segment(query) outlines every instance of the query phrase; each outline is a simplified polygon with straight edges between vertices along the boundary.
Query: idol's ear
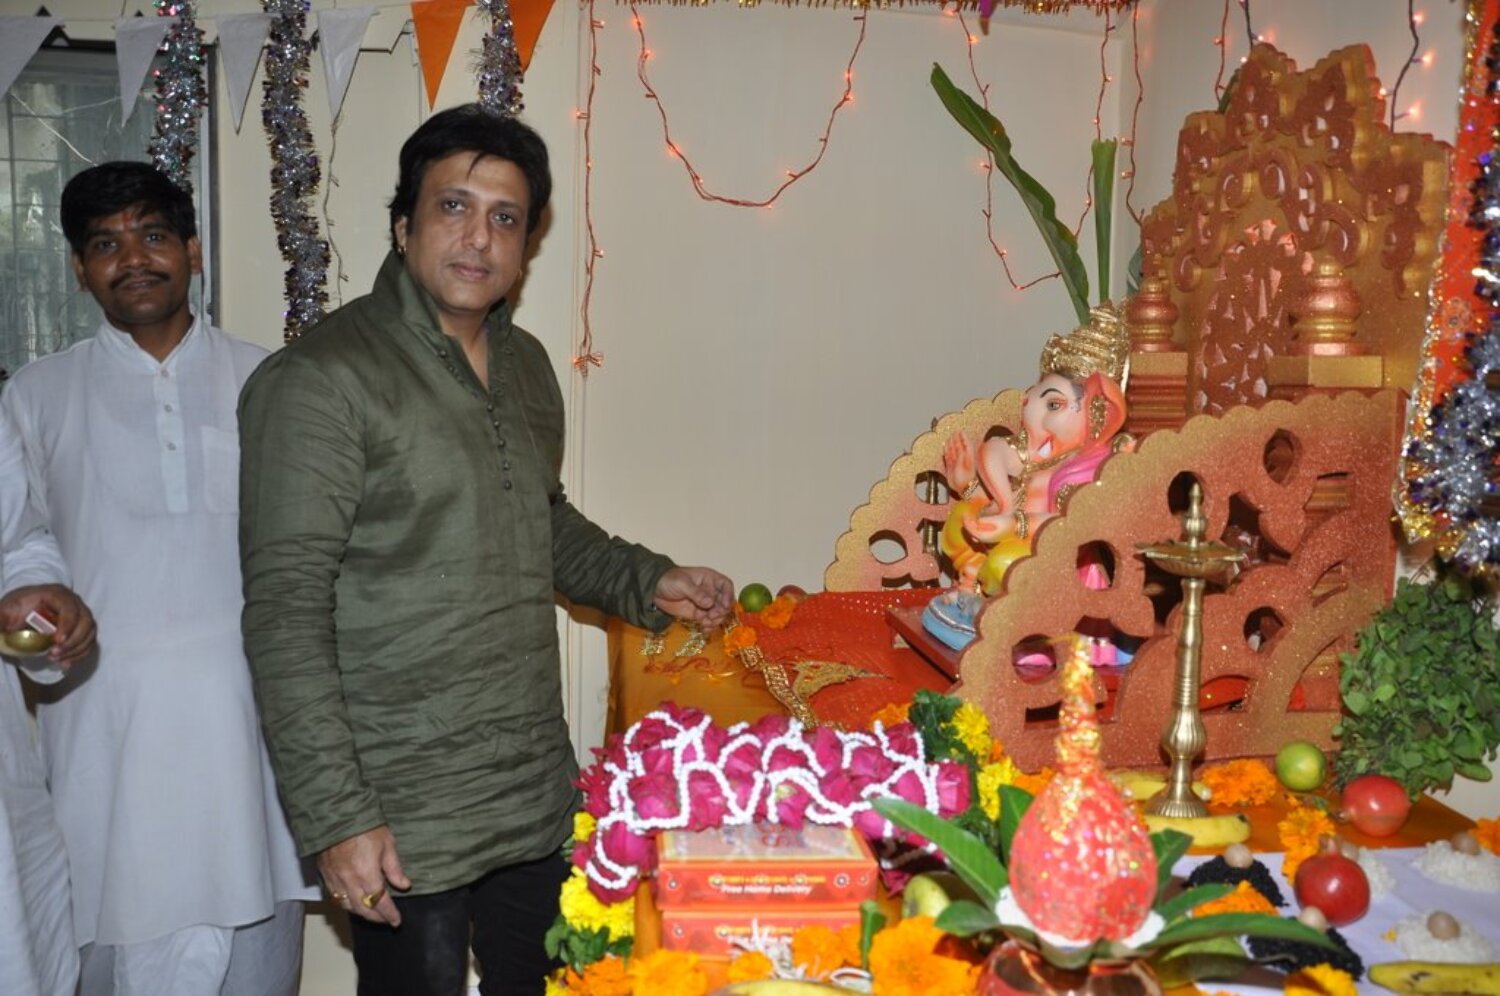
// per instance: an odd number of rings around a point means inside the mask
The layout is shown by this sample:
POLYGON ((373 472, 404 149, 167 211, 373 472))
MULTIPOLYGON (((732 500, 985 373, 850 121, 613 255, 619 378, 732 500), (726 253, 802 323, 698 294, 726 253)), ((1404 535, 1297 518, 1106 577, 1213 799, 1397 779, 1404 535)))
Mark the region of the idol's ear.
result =
POLYGON ((1119 385, 1111 378, 1100 372, 1095 372, 1084 381, 1084 406, 1090 417, 1089 437, 1094 440, 1110 438, 1120 431, 1125 423, 1127 411, 1126 399, 1119 385))

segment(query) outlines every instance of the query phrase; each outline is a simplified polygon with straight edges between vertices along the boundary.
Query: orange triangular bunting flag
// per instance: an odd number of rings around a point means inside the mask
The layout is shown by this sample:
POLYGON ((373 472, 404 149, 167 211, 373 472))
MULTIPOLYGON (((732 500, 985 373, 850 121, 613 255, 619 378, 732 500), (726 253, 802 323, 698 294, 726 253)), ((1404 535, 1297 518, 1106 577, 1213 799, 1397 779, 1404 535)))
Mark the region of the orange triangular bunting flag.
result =
POLYGON ((547 18, 553 5, 553 0, 512 0, 510 6, 514 41, 523 73, 528 69, 535 46, 547 18))
POLYGON ((425 0, 410 4, 417 47, 429 102, 429 110, 433 107, 465 12, 471 4, 471 0, 425 0))

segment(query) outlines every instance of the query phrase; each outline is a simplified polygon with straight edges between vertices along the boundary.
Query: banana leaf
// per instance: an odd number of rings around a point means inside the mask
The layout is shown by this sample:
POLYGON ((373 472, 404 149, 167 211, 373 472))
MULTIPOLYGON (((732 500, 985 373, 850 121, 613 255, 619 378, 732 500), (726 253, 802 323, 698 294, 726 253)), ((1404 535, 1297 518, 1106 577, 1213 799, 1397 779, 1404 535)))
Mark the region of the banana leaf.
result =
POLYGON ((995 166, 1016 190, 1037 227, 1058 269, 1081 324, 1089 320, 1089 289, 1087 273, 1077 248, 1077 241, 1071 230, 1057 218, 1055 201, 1050 192, 1018 164, 1012 153, 1012 144, 1002 123, 966 93, 955 86, 939 65, 934 64, 930 82, 946 108, 956 121, 990 152, 995 166))
POLYGON ((877 799, 872 805, 878 813, 896 825, 924 837, 940 848, 951 869, 979 896, 984 905, 993 908, 1000 892, 1008 883, 1006 868, 982 840, 917 805, 898 799, 877 799))
POLYGON ((1118 143, 1116 139, 1092 142, 1093 188, 1093 199, 1098 269, 1096 270, 1098 301, 1101 305, 1109 299, 1112 216, 1112 201, 1115 184, 1115 165, 1118 143))

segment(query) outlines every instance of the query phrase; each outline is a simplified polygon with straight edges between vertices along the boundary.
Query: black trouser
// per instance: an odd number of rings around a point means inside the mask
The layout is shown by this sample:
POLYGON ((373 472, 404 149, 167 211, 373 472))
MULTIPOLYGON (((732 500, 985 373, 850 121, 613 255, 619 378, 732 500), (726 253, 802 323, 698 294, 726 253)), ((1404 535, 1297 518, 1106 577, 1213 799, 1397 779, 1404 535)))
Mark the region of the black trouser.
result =
POLYGON ((543 937, 559 913, 559 891, 571 868, 557 853, 540 860, 499 869, 466 886, 435 894, 393 897, 403 919, 398 929, 351 916, 353 952, 358 972, 358 996, 461 996, 465 991, 470 941, 480 966, 482 996, 544 993, 546 976, 559 965, 545 955, 543 937))

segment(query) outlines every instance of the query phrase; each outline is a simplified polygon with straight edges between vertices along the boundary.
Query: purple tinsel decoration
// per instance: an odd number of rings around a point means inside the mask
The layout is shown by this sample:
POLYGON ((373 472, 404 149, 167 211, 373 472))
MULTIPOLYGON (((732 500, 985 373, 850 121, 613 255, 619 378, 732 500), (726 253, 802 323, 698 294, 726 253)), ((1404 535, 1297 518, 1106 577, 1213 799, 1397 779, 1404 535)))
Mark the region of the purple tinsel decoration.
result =
POLYGON ((264 62, 265 75, 262 113, 272 158, 270 211, 277 230, 278 247, 287 265, 285 281, 287 302, 285 338, 290 341, 322 319, 327 301, 326 275, 330 260, 329 244, 319 237, 317 222, 311 208, 322 174, 301 102, 306 87, 312 44, 305 34, 308 3, 304 0, 263 0, 263 8, 272 19, 264 62))
POLYGON ((153 164, 177 185, 189 193, 193 191, 191 164, 198 147, 200 114, 207 103, 205 72, 206 51, 203 41, 203 33, 196 23, 193 0, 154 0, 158 16, 176 18, 163 41, 164 66, 154 71, 157 111, 154 133, 149 149, 153 164))
POLYGON ((477 0, 477 6, 491 17, 491 28, 484 38, 477 68, 479 102, 493 113, 513 117, 521 112, 523 105, 520 87, 523 77, 519 54, 514 43, 514 32, 509 0, 477 0))

